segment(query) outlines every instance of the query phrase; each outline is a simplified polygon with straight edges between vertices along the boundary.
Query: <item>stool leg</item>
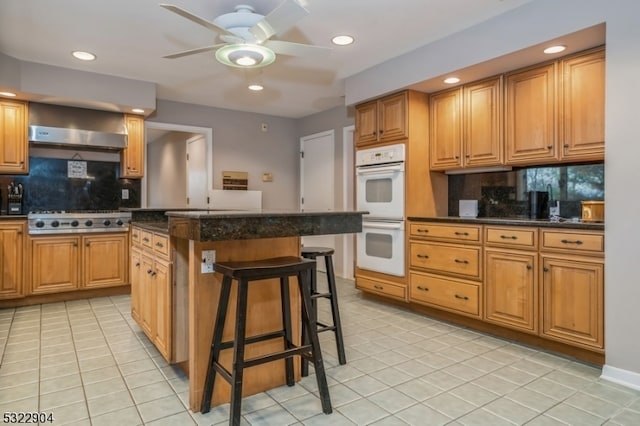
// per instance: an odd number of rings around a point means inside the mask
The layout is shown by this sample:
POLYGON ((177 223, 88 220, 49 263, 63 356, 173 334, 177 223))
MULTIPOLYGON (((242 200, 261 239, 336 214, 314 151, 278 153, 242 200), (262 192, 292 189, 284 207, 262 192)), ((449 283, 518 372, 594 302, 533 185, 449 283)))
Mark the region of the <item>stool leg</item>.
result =
MULTIPOLYGON (((291 349, 293 345, 292 340, 292 332, 291 309, 289 290, 289 277, 281 277, 280 280, 282 316, 282 327, 284 331, 284 344, 285 350, 291 349)), ((286 382, 288 386, 293 386, 295 383, 294 379, 293 358, 289 357, 285 359, 286 382)))
POLYGON ((216 375, 216 371, 213 365, 219 361, 220 348, 229 300, 232 277, 224 276, 222 281, 220 297, 213 334, 209 361, 205 383, 203 396, 201 404, 201 413, 206 413, 210 411, 211 401, 216 375))
POLYGON ((237 301, 234 353, 232 377, 231 402, 230 405, 230 425, 240 425, 242 394, 245 345, 248 285, 248 281, 244 278, 239 280, 238 286, 237 301))
MULTIPOLYGON (((311 287, 311 293, 312 295, 317 292, 317 272, 316 268, 312 268, 310 279, 311 287)), ((304 377, 308 376, 309 371, 308 360, 302 357, 301 364, 301 375, 304 377)), ((302 341, 303 345, 309 344, 308 331, 303 321, 302 328, 302 341)), ((312 299, 312 308, 316 314, 317 318, 317 303, 315 299, 312 299)), ((316 260, 316 256, 306 256, 310 259, 316 260)))
POLYGON ((298 273, 298 281, 302 298, 302 302, 303 323, 306 323, 309 338, 311 346, 313 360, 317 383, 324 414, 331 414, 332 410, 329 392, 323 362, 322 355, 317 332, 316 315, 312 308, 310 288, 310 271, 298 273))
POLYGON ((333 322, 336 341, 339 364, 343 365, 346 364, 346 358, 339 311, 338 304, 338 298, 337 289, 332 260, 332 256, 325 256, 325 261, 329 291, 331 295, 330 299, 333 322))

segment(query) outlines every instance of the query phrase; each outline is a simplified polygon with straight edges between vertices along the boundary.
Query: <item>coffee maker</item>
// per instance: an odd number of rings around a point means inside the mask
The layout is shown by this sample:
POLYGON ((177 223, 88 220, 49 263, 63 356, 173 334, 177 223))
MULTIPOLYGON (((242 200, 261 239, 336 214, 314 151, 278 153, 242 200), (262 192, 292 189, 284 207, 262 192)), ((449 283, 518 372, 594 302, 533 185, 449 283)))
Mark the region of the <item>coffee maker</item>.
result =
POLYGON ((530 219, 549 219, 549 210, 548 206, 549 200, 549 192, 545 191, 528 191, 528 199, 529 215, 530 219))

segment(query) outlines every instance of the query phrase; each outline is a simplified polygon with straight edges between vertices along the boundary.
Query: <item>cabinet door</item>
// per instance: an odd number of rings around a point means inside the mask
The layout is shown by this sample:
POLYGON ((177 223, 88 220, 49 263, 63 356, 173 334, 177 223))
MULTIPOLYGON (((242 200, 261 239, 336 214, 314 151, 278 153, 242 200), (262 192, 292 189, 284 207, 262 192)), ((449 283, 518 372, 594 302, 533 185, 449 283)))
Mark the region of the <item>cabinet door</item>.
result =
POLYGON ((143 252, 141 258, 141 271, 139 292, 140 320, 139 324, 147 336, 153 341, 155 333, 156 292, 156 288, 153 284, 154 261, 153 257, 143 252))
POLYGON ((583 347, 602 349, 604 345, 604 320, 603 309, 604 265, 601 260, 595 260, 584 258, 559 258, 542 255, 542 308, 543 312, 542 321, 542 334, 550 338, 583 347))
POLYGON ((37 294, 52 293, 56 292, 76 290, 80 288, 80 244, 81 238, 77 236, 63 236, 59 237, 39 237, 31 239, 31 294, 37 294))
POLYGON ((356 134, 355 141, 356 146, 364 145, 377 142, 378 138, 377 107, 377 102, 373 101, 360 105, 356 107, 355 130, 356 134))
POLYGON ((28 115, 26 102, 3 100, 0 100, 0 174, 23 174, 28 173, 28 152, 27 119, 28 115))
POLYGON ((144 121, 142 117, 133 115, 125 115, 125 123, 127 128, 128 136, 127 148, 122 151, 121 158, 121 178, 142 178, 144 170, 144 148, 145 144, 144 135, 144 121))
POLYGON ((605 52, 603 48, 599 50, 561 60, 562 77, 561 84, 561 101, 560 134, 562 146, 561 155, 562 159, 567 161, 584 160, 604 160, 605 76, 605 52))
POLYGON ((502 97, 502 78, 498 77, 463 87, 464 95, 463 101, 464 107, 464 131, 463 135, 464 145, 464 167, 483 167, 503 164, 502 97))
POLYGON ((24 222, 8 222, 0 222, 0 299, 6 299, 24 297, 23 288, 24 232, 25 225, 24 222))
POLYGON ((506 164, 539 164, 557 160, 556 127, 556 98, 555 79, 556 67, 554 62, 543 66, 506 75, 506 164))
POLYGON ((430 138, 431 154, 430 165, 432 170, 445 170, 458 168, 462 167, 462 160, 461 156, 462 144, 462 111, 461 107, 462 95, 462 88, 439 93, 432 96, 430 102, 430 138))
POLYGON ((142 276, 142 265, 141 252, 138 247, 132 246, 130 253, 131 254, 130 261, 130 272, 131 294, 131 312, 132 318, 140 324, 141 320, 140 309, 140 294, 141 290, 140 288, 142 276))
POLYGON ((124 285, 128 282, 127 273, 128 268, 126 247, 127 243, 127 235, 123 233, 94 236, 87 236, 83 237, 82 242, 84 247, 83 252, 83 265, 84 269, 83 278, 83 285, 87 288, 104 287, 120 285, 124 285))
POLYGON ((172 335, 172 314, 173 310, 172 303, 172 282, 171 263, 161 259, 156 259, 154 264, 153 285, 155 288, 156 297, 155 301, 156 307, 155 330, 155 335, 154 342, 157 348, 167 361, 171 361, 172 335))
POLYGON ((486 320, 501 325, 531 333, 537 333, 538 326, 537 324, 538 318, 537 253, 485 249, 485 257, 486 261, 484 311, 486 320))
POLYGON ((404 92, 383 98, 378 101, 378 112, 379 142, 385 142, 407 138, 408 134, 407 93, 404 92))

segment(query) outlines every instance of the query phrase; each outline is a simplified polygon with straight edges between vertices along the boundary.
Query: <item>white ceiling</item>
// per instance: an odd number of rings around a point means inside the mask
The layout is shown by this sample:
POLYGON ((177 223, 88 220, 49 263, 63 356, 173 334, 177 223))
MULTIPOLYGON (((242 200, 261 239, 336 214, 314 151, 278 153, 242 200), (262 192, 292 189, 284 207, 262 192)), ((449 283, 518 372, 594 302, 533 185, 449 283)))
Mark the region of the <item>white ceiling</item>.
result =
POLYGON ((158 6, 160 2, 173 4, 209 20, 232 11, 237 4, 250 4, 263 16, 280 4, 279 0, 0 0, 0 52, 21 60, 157 83, 157 98, 181 102, 295 118, 306 116, 344 103, 343 79, 375 65, 522 5, 532 0, 306 0, 306 6, 310 14, 300 20, 294 28, 272 38, 329 47, 331 36, 341 33, 353 35, 357 41, 348 47, 334 47, 329 56, 318 60, 278 55, 275 63, 260 70, 265 91, 251 92, 245 88, 248 78, 243 70, 227 67, 217 62, 211 52, 175 59, 162 59, 163 55, 218 43, 217 34, 158 6), (97 54, 97 60, 89 63, 75 60, 69 53, 74 50, 86 50, 97 54))

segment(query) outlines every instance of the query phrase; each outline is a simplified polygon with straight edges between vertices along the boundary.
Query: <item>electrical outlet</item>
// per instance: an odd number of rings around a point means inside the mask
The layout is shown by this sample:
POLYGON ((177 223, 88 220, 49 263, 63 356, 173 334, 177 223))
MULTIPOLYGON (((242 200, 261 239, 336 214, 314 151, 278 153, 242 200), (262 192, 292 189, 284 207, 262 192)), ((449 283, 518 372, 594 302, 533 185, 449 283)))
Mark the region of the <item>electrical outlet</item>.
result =
POLYGON ((205 274, 206 273, 214 273, 215 254, 215 250, 203 250, 202 254, 201 273, 205 274))
POLYGON ((129 190, 127 189, 122 189, 122 199, 124 200, 128 200, 129 198, 129 190))

